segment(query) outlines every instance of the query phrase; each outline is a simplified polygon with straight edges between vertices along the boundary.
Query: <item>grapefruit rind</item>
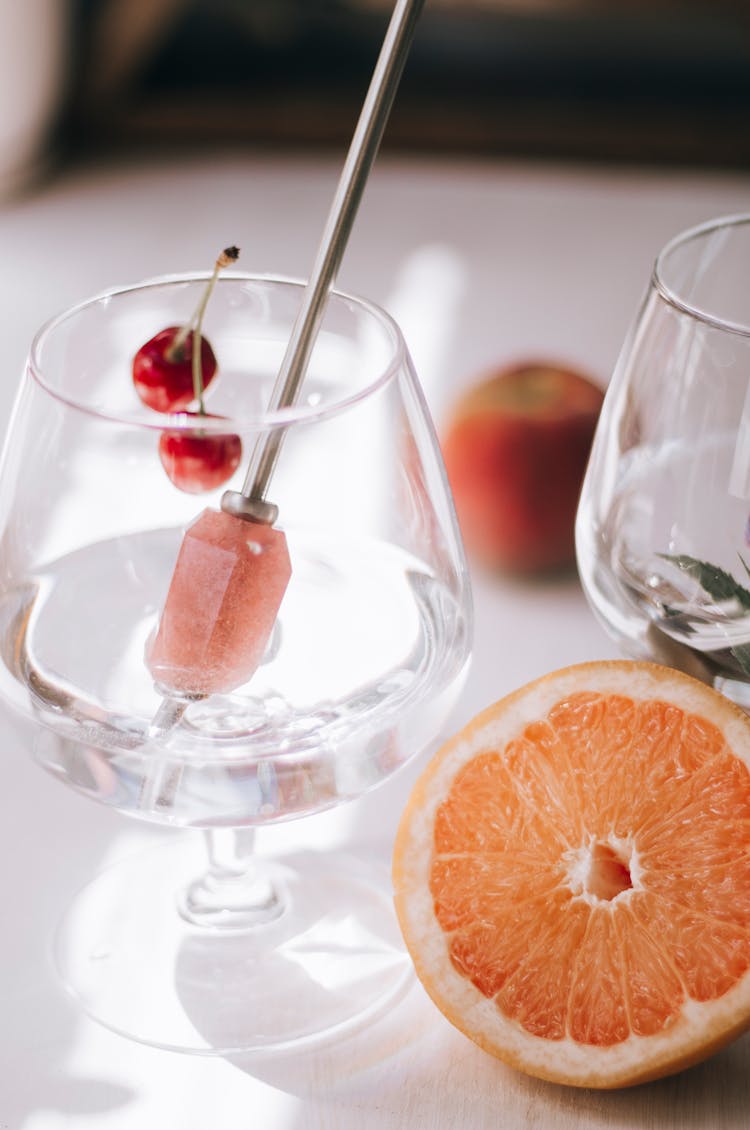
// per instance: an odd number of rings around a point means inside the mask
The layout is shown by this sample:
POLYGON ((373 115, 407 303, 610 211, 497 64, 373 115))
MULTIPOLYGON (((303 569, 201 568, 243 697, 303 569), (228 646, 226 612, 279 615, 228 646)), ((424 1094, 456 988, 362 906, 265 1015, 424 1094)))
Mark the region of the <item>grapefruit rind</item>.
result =
MULTIPOLYGON (((709 1056, 750 1027, 750 972, 745 973, 721 998, 705 1001, 686 1000, 677 1019, 667 1030, 650 1036, 634 1036, 608 1047, 579 1043, 567 1036, 554 1040, 537 1037, 506 1016, 452 965, 444 931, 437 920, 430 885, 436 814, 460 769, 484 750, 502 750, 530 724, 544 718, 560 701, 581 691, 627 696, 634 700, 667 702, 709 721, 721 731, 732 754, 750 768, 750 721, 740 709, 709 687, 674 670, 647 663, 616 660, 577 665, 539 678, 484 711, 439 750, 416 783, 402 817, 395 842, 393 871, 395 906, 402 932, 422 985, 445 1016, 479 1046, 516 1068, 549 1081, 584 1087, 612 1088, 636 1084, 678 1071, 709 1056)), ((737 846, 740 854, 750 850, 747 844, 737 846)))

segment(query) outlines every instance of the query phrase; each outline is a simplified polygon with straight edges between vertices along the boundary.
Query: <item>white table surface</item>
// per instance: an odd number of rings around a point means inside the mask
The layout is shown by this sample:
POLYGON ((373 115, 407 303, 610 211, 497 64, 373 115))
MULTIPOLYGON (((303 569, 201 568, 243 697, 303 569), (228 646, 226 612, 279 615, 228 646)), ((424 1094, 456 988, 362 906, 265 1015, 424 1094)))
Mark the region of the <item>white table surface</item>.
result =
MULTIPOLYGON (((183 1056, 144 1047, 115 1036, 82 1016, 56 981, 49 946, 56 922, 72 895, 105 862, 175 833, 146 828, 70 793, 31 763, 28 732, 3 715, 0 808, 2 927, 0 931, 0 1130, 214 1130, 225 1127, 267 1130, 346 1130, 610 1127, 745 1127, 750 1116, 750 1036, 705 1064, 671 1080, 613 1094, 570 1090, 533 1081, 491 1059, 450 1027, 416 984, 389 1017, 326 1050, 258 1063, 183 1056)), ((713 216, 750 209, 750 176, 396 160, 383 158, 375 169, 340 276, 339 285, 380 302, 401 321, 438 424, 457 390, 491 364, 530 355, 563 359, 583 367, 605 384, 660 245, 680 230, 713 216)), ((338 161, 215 156, 137 161, 71 171, 25 199, 0 207, 0 403, 6 420, 31 335, 44 319, 69 304, 109 285, 173 271, 209 267, 220 246, 237 243, 246 269, 302 276, 308 272, 338 173, 338 161)), ((590 614, 575 577, 537 584, 475 573, 476 645, 470 679, 449 730, 514 687, 555 667, 617 653, 590 614)), ((333 814, 261 834, 267 849, 286 842, 375 844, 386 858, 399 812, 423 757, 370 796, 333 814)))

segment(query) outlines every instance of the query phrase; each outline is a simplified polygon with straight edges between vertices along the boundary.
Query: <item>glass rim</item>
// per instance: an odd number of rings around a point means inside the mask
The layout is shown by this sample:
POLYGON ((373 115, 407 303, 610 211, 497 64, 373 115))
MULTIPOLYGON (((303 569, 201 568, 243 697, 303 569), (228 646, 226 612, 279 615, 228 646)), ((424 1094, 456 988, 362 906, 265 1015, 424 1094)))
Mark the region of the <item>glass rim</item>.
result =
MULTIPOLYGON (((333 416, 366 399, 388 383, 404 363, 407 353, 404 337, 394 318, 379 305, 360 296, 334 287, 329 291, 328 299, 335 298, 369 314, 384 330, 392 346, 391 357, 364 386, 346 395, 335 397, 321 405, 300 404, 241 416, 197 416, 184 410, 172 413, 154 413, 153 419, 134 412, 108 411, 66 394, 51 385, 45 377, 41 356, 45 343, 58 328, 81 313, 104 301, 146 290, 163 288, 171 285, 209 281, 211 271, 194 271, 155 276, 132 284, 116 285, 84 299, 47 319, 33 336, 25 367, 35 382, 54 400, 92 418, 142 429, 158 431, 195 432, 198 420, 202 432, 225 434, 229 431, 254 433, 301 423, 317 421, 333 416)), ((285 288, 297 289, 301 297, 307 284, 306 280, 289 276, 231 270, 222 272, 216 282, 217 288, 232 282, 266 283, 285 288)))
POLYGON ((706 221, 680 232, 667 242, 656 257, 652 273, 652 285, 665 301, 679 311, 711 327, 750 338, 750 323, 738 322, 720 316, 682 297, 665 279, 666 260, 677 248, 699 240, 710 234, 726 229, 750 226, 750 213, 737 213, 719 217, 706 221))

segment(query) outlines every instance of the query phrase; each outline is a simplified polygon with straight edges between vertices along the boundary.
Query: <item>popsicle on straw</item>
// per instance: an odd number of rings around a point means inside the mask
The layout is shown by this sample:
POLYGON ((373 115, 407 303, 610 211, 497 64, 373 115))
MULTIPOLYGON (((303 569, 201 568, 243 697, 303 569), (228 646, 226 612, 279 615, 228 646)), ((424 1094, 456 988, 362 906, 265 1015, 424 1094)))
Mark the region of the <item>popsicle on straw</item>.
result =
MULTIPOLYGON (((264 500, 285 431, 278 428, 264 435, 256 445, 241 492, 225 491, 221 512, 205 510, 187 531, 179 553, 159 626, 147 655, 147 663, 158 685, 165 691, 185 696, 226 693, 248 681, 261 661, 292 572, 284 533, 273 527, 277 508, 264 500)), ((337 188, 317 255, 268 406, 271 411, 294 405, 325 308, 325 304, 349 236, 368 175, 378 149, 424 0, 397 0, 337 188)))
POLYGON ((228 692, 248 681, 261 662, 292 572, 284 532, 266 524, 251 522, 221 511, 205 509, 186 531, 170 585, 164 609, 147 661, 156 683, 169 691, 196 695, 228 692))

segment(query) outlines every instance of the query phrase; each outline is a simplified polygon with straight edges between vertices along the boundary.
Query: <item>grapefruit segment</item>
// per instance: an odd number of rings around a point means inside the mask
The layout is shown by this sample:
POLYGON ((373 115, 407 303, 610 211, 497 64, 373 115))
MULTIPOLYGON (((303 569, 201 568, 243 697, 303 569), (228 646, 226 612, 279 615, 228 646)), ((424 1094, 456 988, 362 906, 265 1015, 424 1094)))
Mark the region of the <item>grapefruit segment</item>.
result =
POLYGON ((575 966, 568 1001, 568 1034, 575 1043, 609 1047, 625 1040, 629 1034, 629 1024, 625 1004, 625 988, 621 970, 617 931, 613 914, 597 906, 589 914, 588 926, 575 959, 575 966), (591 969, 596 969, 596 977, 591 976, 591 969))
POLYGON ((401 820, 394 853, 395 902, 402 930, 422 983, 449 1020, 488 1051, 534 1075, 572 1085, 610 1087, 633 1084, 677 1070, 708 1055, 750 1025, 750 719, 721 695, 683 674, 650 664, 612 661, 569 667, 526 686, 485 711, 442 748, 417 782, 401 820))
POLYGON ((638 1036, 650 1036, 664 1030, 676 1021, 686 998, 685 988, 667 952, 656 939, 653 930, 649 930, 635 917, 632 905, 618 908, 619 946, 626 990, 626 1007, 631 1031, 638 1036))

